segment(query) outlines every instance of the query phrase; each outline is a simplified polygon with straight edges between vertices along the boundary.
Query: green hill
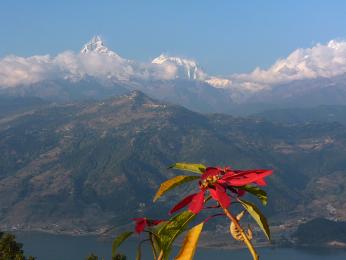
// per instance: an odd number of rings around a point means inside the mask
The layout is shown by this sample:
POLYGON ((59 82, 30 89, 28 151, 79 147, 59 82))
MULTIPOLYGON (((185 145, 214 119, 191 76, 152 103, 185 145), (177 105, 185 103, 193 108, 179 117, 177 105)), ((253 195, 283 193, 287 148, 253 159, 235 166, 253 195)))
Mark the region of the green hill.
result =
POLYGON ((161 214, 158 209, 170 207, 177 199, 172 192, 156 205, 152 205, 151 201, 159 184, 176 173, 166 168, 169 164, 178 161, 199 162, 209 165, 228 165, 235 168, 273 168, 275 173, 269 180, 268 190, 270 201, 266 212, 272 220, 281 222, 303 216, 308 217, 330 216, 346 218, 342 205, 346 205, 345 187, 346 181, 346 127, 336 123, 313 123, 298 125, 288 125, 250 118, 239 118, 223 115, 202 115, 178 106, 161 103, 137 91, 127 95, 101 101, 78 102, 62 105, 51 105, 17 117, 5 117, 0 120, 0 227, 7 229, 12 227, 29 229, 40 228, 59 230, 73 230, 77 228, 92 232, 104 226, 125 224, 133 217, 143 215, 152 210, 161 214), (336 211, 325 211, 326 203, 336 211))

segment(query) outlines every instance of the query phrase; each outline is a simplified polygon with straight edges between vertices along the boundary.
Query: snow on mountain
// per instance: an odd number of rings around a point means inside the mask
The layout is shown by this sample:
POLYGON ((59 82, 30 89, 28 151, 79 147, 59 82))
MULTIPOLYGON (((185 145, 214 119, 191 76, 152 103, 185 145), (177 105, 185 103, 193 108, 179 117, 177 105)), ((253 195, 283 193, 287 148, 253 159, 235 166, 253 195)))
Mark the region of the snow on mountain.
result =
POLYGON ((270 90, 277 85, 298 80, 322 78, 329 78, 344 74, 346 73, 346 41, 331 40, 326 44, 317 44, 310 48, 300 48, 295 50, 285 58, 278 59, 270 68, 266 69, 257 68, 251 73, 232 75, 231 78, 235 85, 240 89, 251 92, 257 92, 270 90))
MULTIPOLYGON (((158 87, 155 83, 167 86, 162 93, 177 91, 174 87, 168 90, 169 86, 173 85, 179 87, 180 95, 183 91, 188 92, 187 88, 197 93, 203 88, 212 88, 227 94, 234 102, 241 103, 247 102, 252 99, 257 101, 274 99, 279 100, 284 97, 292 96, 291 100, 302 94, 304 88, 304 97, 308 97, 312 92, 327 93, 331 101, 337 91, 344 91, 346 96, 346 85, 343 80, 338 80, 336 84, 333 78, 346 75, 346 41, 333 40, 325 44, 317 44, 309 48, 299 48, 286 57, 279 59, 268 69, 258 68, 249 73, 235 74, 225 77, 218 77, 207 74, 198 64, 196 60, 162 54, 150 62, 141 62, 124 58, 108 48, 100 36, 96 36, 83 46, 80 52, 65 51, 55 56, 45 55, 38 55, 30 57, 22 57, 11 55, 0 58, 0 89, 32 86, 44 81, 57 80, 67 80, 74 84, 90 78, 109 85, 118 84, 136 87, 141 86, 142 91, 150 85, 158 87), (320 78, 331 79, 331 84, 317 84, 320 78)), ((316 95, 316 100, 322 100, 326 95, 316 95)))
POLYGON ((108 49, 105 45, 103 41, 99 35, 95 36, 87 43, 84 46, 81 50, 80 53, 83 54, 93 53, 102 54, 107 54, 107 55, 116 57, 121 58, 118 54, 108 49))
POLYGON ((161 54, 161 55, 154 59, 152 61, 153 64, 158 64, 160 65, 169 64, 173 65, 177 67, 177 73, 176 77, 179 78, 183 78, 191 80, 204 80, 206 76, 206 75, 194 60, 177 57, 171 56, 167 56, 163 54, 161 54))
POLYGON ((176 67, 176 73, 175 77, 180 79, 184 79, 202 81, 207 83, 212 86, 216 88, 228 88, 231 84, 231 80, 224 78, 209 76, 201 69, 197 62, 191 59, 188 59, 175 56, 169 56, 162 54, 161 55, 152 60, 152 64, 163 65, 170 65, 176 67))

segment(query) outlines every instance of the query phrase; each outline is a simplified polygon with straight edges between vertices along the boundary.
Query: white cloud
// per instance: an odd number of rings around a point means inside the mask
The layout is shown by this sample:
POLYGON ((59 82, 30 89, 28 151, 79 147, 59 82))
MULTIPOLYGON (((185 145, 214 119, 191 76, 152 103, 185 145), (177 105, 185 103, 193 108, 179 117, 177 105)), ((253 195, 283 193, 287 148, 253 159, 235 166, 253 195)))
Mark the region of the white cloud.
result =
POLYGON ((164 62, 160 63, 154 62, 142 63, 125 59, 107 48, 102 40, 100 36, 95 36, 85 45, 79 53, 68 51, 63 52, 54 57, 50 57, 49 55, 41 56, 26 57, 8 56, 0 60, 0 88, 16 87, 22 85, 28 85, 39 82, 43 80, 61 78, 73 81, 77 81, 87 76, 116 81, 145 80, 170 80, 183 77, 190 79, 190 71, 195 77, 197 72, 199 77, 201 71, 197 70, 197 64, 191 60, 176 58, 175 62, 164 62))
POLYGON ((162 66, 170 66, 175 68, 176 77, 184 78, 194 80, 205 80, 206 76, 207 76, 199 66, 195 60, 173 56, 168 56, 164 54, 162 54, 156 58, 152 60, 152 64, 156 64, 162 66))
POLYGON ((53 64, 59 68, 61 74, 65 76, 65 77, 80 78, 86 75, 96 77, 102 78, 104 77, 109 78, 113 78, 119 80, 128 80, 134 74, 134 70, 128 61, 116 56, 110 56, 106 54, 102 54, 96 53, 91 52, 86 54, 76 54, 72 52, 63 52, 55 57, 53 60, 53 64))
POLYGON ((321 77, 330 77, 346 73, 346 41, 339 41, 333 40, 326 44, 327 45, 318 44, 310 48, 294 50, 287 58, 277 60, 268 70, 257 68, 252 72, 248 74, 241 74, 230 76, 235 84, 233 87, 249 91, 257 91, 268 88, 276 84, 296 80, 321 77))
POLYGON ((178 69, 176 65, 172 64, 155 64, 149 63, 151 64, 146 64, 141 66, 142 68, 142 77, 147 79, 154 78, 152 79, 165 80, 171 80, 175 78, 178 72, 178 69))
POLYGON ((28 85, 49 79, 61 78, 75 80, 81 79, 85 76, 90 76, 105 79, 120 81, 128 81, 132 79, 149 79, 170 80, 176 77, 177 67, 171 64, 163 64, 139 63, 124 59, 116 55, 109 55, 106 53, 100 53, 92 52, 83 54, 67 51, 52 57, 48 55, 27 57, 9 56, 0 59, 0 88, 15 87, 21 85, 28 85))
POLYGON ((0 86, 14 86, 26 83, 27 84, 35 83, 42 80, 48 78, 53 75, 52 60, 47 54, 46 56, 34 56, 27 58, 20 57, 14 56, 8 56, 0 60, 0 86))
POLYGON ((184 78, 201 80, 219 88, 232 88, 234 93, 249 93, 267 89, 276 84, 289 81, 309 78, 324 77, 330 77, 346 73, 346 41, 339 41, 333 40, 326 44, 318 44, 310 48, 294 50, 288 57, 278 60, 268 69, 256 68, 252 73, 231 75, 228 79, 209 76, 200 69, 195 61, 181 58, 162 55, 157 58, 151 63, 141 63, 125 59, 106 48, 100 38, 95 38, 86 45, 87 50, 82 53, 77 53, 70 51, 63 52, 54 57, 48 55, 27 57, 9 56, 0 59, 0 88, 12 87, 31 84, 48 79, 62 78, 74 80, 78 80, 86 76, 90 76, 109 80, 122 81, 155 79, 162 80, 171 80, 177 78, 184 78))

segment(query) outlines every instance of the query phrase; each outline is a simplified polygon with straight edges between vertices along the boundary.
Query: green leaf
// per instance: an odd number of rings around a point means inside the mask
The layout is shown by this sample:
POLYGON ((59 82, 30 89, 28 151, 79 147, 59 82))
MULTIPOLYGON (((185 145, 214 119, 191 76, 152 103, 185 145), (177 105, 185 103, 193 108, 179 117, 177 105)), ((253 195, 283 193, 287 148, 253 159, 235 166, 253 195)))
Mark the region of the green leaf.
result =
POLYGON ((205 172, 206 168, 207 167, 201 164, 183 163, 176 163, 172 165, 169 168, 181 170, 193 172, 200 174, 203 174, 205 172))
POLYGON ((170 190, 180 185, 200 178, 199 176, 188 176, 180 175, 175 177, 174 177, 166 181, 161 184, 153 200, 154 202, 159 198, 165 193, 170 190))
POLYGON ((263 190, 259 188, 256 186, 247 185, 245 186, 239 187, 239 189, 244 190, 256 196, 262 203, 265 207, 267 204, 267 193, 263 190))
POLYGON ((194 256, 197 247, 198 241, 204 225, 204 221, 189 230, 184 240, 184 242, 180 250, 178 256, 174 259, 177 260, 192 260, 194 256))
POLYGON ((189 223, 193 220, 196 215, 193 213, 189 211, 184 211, 180 213, 173 217, 158 230, 158 236, 160 240, 161 251, 162 250, 163 250, 165 259, 167 259, 171 250, 173 243, 178 236, 184 231, 189 223))
POLYGON ((249 213, 257 223, 262 230, 266 236, 269 241, 270 239, 270 231, 269 226, 265 217, 253 203, 243 200, 239 199, 238 200, 242 205, 249 213))
POLYGON ((157 259, 157 257, 159 254, 161 250, 161 247, 158 240, 158 235, 157 235, 153 232, 149 232, 149 237, 153 253, 154 257, 154 259, 157 259))
POLYGON ((133 232, 129 232, 127 231, 122 233, 114 239, 112 245, 112 257, 116 257, 117 250, 120 245, 129 237, 133 234, 133 232))

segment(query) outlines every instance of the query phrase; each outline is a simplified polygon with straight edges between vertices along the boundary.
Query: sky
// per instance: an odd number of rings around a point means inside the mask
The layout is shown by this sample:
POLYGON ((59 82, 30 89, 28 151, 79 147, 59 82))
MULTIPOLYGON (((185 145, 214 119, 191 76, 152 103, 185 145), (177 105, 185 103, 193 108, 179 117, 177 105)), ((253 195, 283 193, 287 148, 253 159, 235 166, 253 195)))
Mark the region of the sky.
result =
POLYGON ((54 55, 66 50, 78 51, 94 35, 101 35, 107 46, 123 57, 143 61, 149 61, 162 53, 193 58, 210 74, 221 75, 250 72, 257 67, 266 68, 273 64, 279 57, 285 57, 297 48, 309 48, 318 43, 324 44, 333 39, 346 39, 346 1, 336 0, 323 1, 317 0, 265 1, 255 0, 227 1, 195 0, 154 1, 148 0, 128 1, 83 0, 35 1, 1 0, 0 5, 0 58, 11 54, 21 56, 25 56, 49 54, 54 55))

